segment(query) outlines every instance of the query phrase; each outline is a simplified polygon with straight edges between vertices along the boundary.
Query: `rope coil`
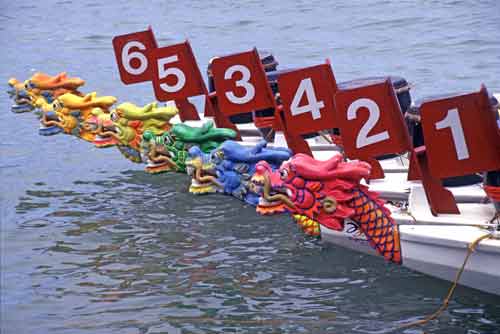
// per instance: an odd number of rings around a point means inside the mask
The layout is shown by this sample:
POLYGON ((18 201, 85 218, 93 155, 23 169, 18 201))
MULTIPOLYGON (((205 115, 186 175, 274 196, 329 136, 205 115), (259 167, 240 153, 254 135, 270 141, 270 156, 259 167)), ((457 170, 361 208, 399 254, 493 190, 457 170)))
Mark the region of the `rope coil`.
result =
POLYGON ((469 244, 466 256, 462 265, 456 275, 452 285, 447 294, 444 300, 442 305, 433 313, 429 315, 424 319, 415 321, 402 325, 397 328, 402 329, 413 327, 416 326, 421 326, 426 324, 430 321, 435 319, 441 315, 447 308, 467 263, 472 253, 473 253, 480 242, 486 239, 494 237, 494 232, 490 232, 490 233, 482 235, 469 244))

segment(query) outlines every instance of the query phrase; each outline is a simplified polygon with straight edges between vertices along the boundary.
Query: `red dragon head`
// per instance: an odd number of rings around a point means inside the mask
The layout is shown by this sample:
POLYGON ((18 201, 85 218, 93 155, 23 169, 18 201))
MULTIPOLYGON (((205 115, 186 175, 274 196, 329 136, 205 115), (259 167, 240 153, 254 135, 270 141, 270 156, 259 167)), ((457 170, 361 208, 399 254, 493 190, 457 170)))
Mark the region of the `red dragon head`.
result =
POLYGON ((359 161, 344 162, 342 154, 336 154, 327 161, 319 161, 305 154, 298 154, 282 164, 278 171, 273 171, 262 162, 257 166, 257 170, 251 181, 261 186, 261 200, 256 212, 267 214, 281 212, 278 210, 270 211, 266 205, 273 204, 273 208, 280 206, 291 212, 294 218, 307 234, 314 235, 320 235, 320 224, 335 230, 342 230, 344 219, 351 217, 354 213, 353 209, 348 206, 348 202, 353 199, 353 189, 359 186, 359 182, 370 175, 370 164, 359 161))

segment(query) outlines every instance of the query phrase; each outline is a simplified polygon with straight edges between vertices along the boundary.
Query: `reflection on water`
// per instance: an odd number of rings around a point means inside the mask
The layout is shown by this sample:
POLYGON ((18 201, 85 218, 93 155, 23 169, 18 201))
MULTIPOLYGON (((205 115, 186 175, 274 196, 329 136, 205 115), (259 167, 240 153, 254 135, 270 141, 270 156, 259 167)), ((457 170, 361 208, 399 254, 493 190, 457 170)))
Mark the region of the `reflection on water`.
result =
MULTIPOLYGON (((387 333, 397 328, 399 322, 422 316, 440 304, 448 284, 343 249, 329 247, 302 235, 286 217, 263 218, 255 214, 254 209, 232 199, 218 195, 194 197, 182 191, 188 183, 186 176, 177 174, 150 176, 138 171, 132 171, 109 179, 90 181, 74 180, 72 190, 45 190, 46 185, 35 185, 21 197, 16 208, 20 220, 15 232, 22 237, 15 241, 28 247, 22 253, 29 256, 29 260, 18 259, 20 279, 15 283, 7 279, 7 286, 24 292, 16 297, 15 293, 7 293, 7 305, 23 304, 33 312, 48 315, 47 319, 23 323, 28 328, 42 327, 58 332, 69 328, 85 332, 174 333, 179 330, 189 332, 305 332, 350 331, 370 333, 387 333)), ((437 332, 445 324, 451 328, 465 326, 486 330, 497 327, 499 307, 494 297, 465 288, 453 302, 441 320, 427 327, 437 332)), ((22 320, 14 314, 10 314, 7 324, 22 320)))
MULTIPOLYGON (((196 197, 186 193, 189 181, 187 175, 146 175, 140 166, 123 159, 116 149, 94 149, 88 144, 65 135, 46 137, 38 136, 38 120, 31 114, 10 114, 10 100, 3 92, 0 96, 0 149, 1 333, 9 333, 321 333, 389 333, 401 323, 427 315, 439 307, 450 284, 369 257, 324 244, 302 235, 287 217, 260 217, 253 209, 236 200, 219 195, 196 197)), ((151 23, 162 46, 189 38, 202 71, 212 56, 247 50, 252 47, 272 48, 282 68, 312 65, 331 57, 337 81, 376 75, 402 75, 413 83, 413 97, 477 89, 482 81, 493 91, 500 92, 498 26, 499 1, 335 1, 264 2, 249 0, 232 3, 218 2, 208 5, 202 1, 174 2, 156 1, 146 4, 135 0, 118 5, 113 2, 60 1, 31 3, 20 1, 3 2, 0 17, 0 38, 2 42, 0 81, 12 76, 23 78, 38 70, 54 74, 64 70, 88 80, 84 90, 114 95, 120 100, 144 105, 154 98, 150 84, 123 86, 119 80, 111 45, 111 36, 141 30, 151 23)), ((424 328, 427 333, 500 333, 500 304, 498 297, 460 287, 447 312, 424 328)), ((423 333, 419 328, 404 333, 423 333)))

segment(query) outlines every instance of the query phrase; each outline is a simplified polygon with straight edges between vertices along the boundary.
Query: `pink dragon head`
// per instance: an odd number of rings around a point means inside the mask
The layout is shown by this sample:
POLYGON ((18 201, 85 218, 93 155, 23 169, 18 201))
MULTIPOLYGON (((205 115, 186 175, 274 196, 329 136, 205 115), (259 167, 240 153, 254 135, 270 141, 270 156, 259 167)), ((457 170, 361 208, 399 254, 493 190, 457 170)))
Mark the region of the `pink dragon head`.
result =
MULTIPOLYGON (((343 157, 340 153, 325 161, 319 161, 305 154, 298 154, 282 164, 278 170, 273 172, 264 164, 260 163, 253 179, 257 179, 263 187, 261 194, 261 200, 256 210, 263 214, 263 208, 260 203, 266 204, 272 203, 276 206, 280 203, 288 211, 292 213, 294 218, 307 234, 319 235, 320 231, 319 225, 323 225, 331 229, 339 230, 343 228, 344 219, 351 217, 355 211, 346 204, 353 198, 352 190, 359 186, 359 182, 370 175, 370 166, 367 162, 358 161, 344 162, 343 157)), ((265 210, 265 214, 280 212, 265 210)))
POLYGON ((257 212, 264 215, 269 215, 286 212, 287 210, 286 204, 287 198, 275 190, 278 189, 282 189, 282 183, 279 175, 273 172, 271 165, 265 161, 261 161, 256 164, 256 169, 251 179, 249 190, 260 196, 258 205, 257 206, 257 212))

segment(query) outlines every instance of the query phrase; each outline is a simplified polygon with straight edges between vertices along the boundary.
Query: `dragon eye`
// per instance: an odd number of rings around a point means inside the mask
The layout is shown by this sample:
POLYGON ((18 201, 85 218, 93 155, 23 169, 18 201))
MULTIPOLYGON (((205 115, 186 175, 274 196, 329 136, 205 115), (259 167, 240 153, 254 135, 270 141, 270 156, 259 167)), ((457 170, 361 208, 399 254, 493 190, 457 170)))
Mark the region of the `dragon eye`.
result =
POLYGON ((165 137, 165 141, 167 145, 171 145, 172 143, 172 138, 170 137, 171 136, 167 134, 165 137))
POLYGON ((286 180, 286 179, 288 176, 288 170, 286 169, 281 169, 279 173, 280 173, 280 177, 282 180, 286 180))
POLYGON ((53 110, 56 111, 57 111, 64 108, 64 104, 60 101, 59 100, 55 100, 52 104, 53 110))
POLYGON ((111 111, 110 118, 113 122, 114 122, 118 121, 119 117, 117 113, 114 110, 112 113, 111 111))

